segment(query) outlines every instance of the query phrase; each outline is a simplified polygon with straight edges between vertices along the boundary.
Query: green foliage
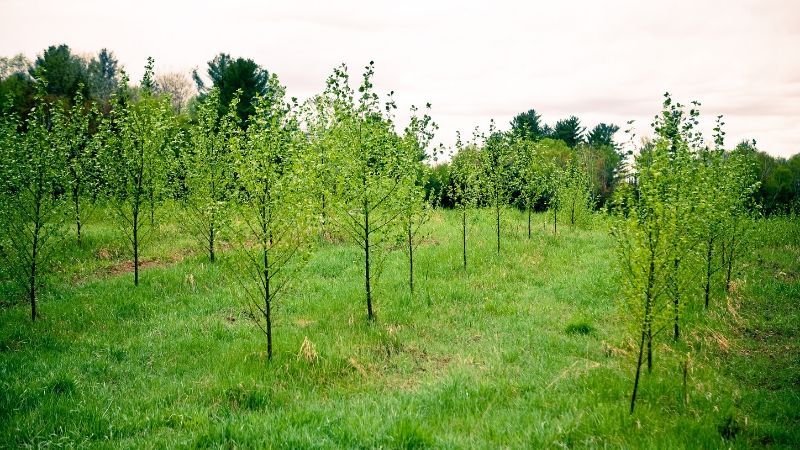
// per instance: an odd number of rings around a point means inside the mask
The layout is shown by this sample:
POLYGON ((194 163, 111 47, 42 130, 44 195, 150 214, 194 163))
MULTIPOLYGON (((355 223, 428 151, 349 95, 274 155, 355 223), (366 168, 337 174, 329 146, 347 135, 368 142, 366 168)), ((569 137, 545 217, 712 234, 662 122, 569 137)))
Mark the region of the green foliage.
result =
POLYGON ((484 142, 479 154, 483 171, 482 179, 485 183, 484 191, 487 201, 493 208, 495 212, 496 244, 497 253, 501 252, 501 218, 502 206, 508 203, 512 191, 511 178, 513 166, 513 156, 507 135, 496 131, 493 120, 489 125, 488 136, 481 136, 484 142))
POLYGON ((239 99, 237 104, 236 112, 240 120, 240 127, 246 127, 249 119, 255 112, 255 105, 256 97, 267 98, 271 95, 268 91, 269 75, 267 71, 250 59, 238 58, 232 58, 229 54, 221 53, 207 63, 207 74, 211 81, 211 86, 207 86, 196 70, 193 73, 193 77, 201 94, 199 100, 202 101, 213 86, 219 90, 219 115, 224 117, 228 112, 228 107, 236 95, 239 99))
POLYGON ((65 105, 55 108, 53 120, 53 130, 55 142, 59 149, 65 156, 68 168, 68 180, 70 199, 75 225, 77 240, 81 243, 81 229, 86 207, 85 199, 96 192, 97 185, 97 172, 94 159, 97 149, 90 133, 90 125, 96 125, 98 118, 98 113, 93 105, 87 106, 80 88, 74 97, 71 108, 65 105))
POLYGON ((96 58, 92 58, 87 65, 88 88, 90 97, 102 105, 108 104, 119 83, 119 74, 118 61, 113 53, 103 47, 96 58))
POLYGON ((188 192, 184 198, 185 219, 182 224, 197 238, 209 255, 210 262, 215 260, 215 250, 221 235, 229 220, 228 201, 231 194, 233 179, 233 155, 232 146, 237 138, 238 120, 235 114, 238 98, 234 97, 228 114, 222 117, 218 114, 222 110, 220 97, 218 88, 213 88, 197 109, 197 122, 189 129, 189 144, 183 152, 181 160, 185 174, 185 185, 188 192))
POLYGON ((54 105, 45 100, 46 84, 45 80, 37 80, 37 106, 28 117, 23 131, 15 114, 5 113, 0 122, 0 217, 0 257, 12 277, 26 293, 31 307, 31 319, 35 320, 37 316, 37 295, 50 271, 52 260, 63 237, 63 224, 66 217, 66 205, 64 193, 69 187, 67 154, 61 150, 53 125, 54 105))
POLYGON ((532 141, 536 141, 543 138, 547 135, 543 127, 543 123, 540 115, 533 109, 528 110, 528 111, 517 114, 510 122, 511 132, 515 137, 526 140, 532 141))
POLYGON ((50 46, 36 59, 29 71, 31 76, 37 78, 43 78, 48 81, 46 90, 47 94, 56 97, 70 99, 74 98, 79 91, 84 97, 87 93, 88 80, 86 62, 78 56, 73 54, 68 45, 62 44, 57 46, 50 46))
POLYGON ((274 303, 284 291, 308 254, 308 243, 315 224, 311 198, 303 188, 310 176, 304 137, 300 130, 296 113, 297 105, 284 101, 285 88, 279 84, 277 76, 272 75, 268 83, 270 98, 255 96, 255 111, 243 141, 239 142, 235 157, 235 167, 238 178, 239 195, 236 207, 238 221, 234 225, 233 236, 245 257, 233 263, 237 270, 233 277, 240 282, 249 305, 260 312, 254 319, 266 336, 268 359, 273 355, 272 332, 274 303))
POLYGON ((400 217, 407 208, 401 194, 416 180, 412 176, 411 165, 420 163, 409 159, 403 148, 402 141, 395 131, 391 113, 395 107, 390 97, 382 107, 379 97, 373 90, 374 67, 372 61, 365 69, 359 89, 359 98, 354 101, 354 94, 348 84, 347 66, 338 67, 329 79, 327 95, 331 98, 335 113, 335 123, 331 132, 333 141, 331 164, 335 169, 332 178, 334 197, 331 202, 337 212, 334 219, 342 232, 348 235, 363 251, 365 290, 368 320, 374 320, 373 297, 374 284, 380 274, 384 259, 395 241, 402 223, 400 217))
POLYGON ((689 110, 666 94, 662 113, 655 118, 653 125, 658 137, 650 146, 643 148, 636 160, 635 171, 635 185, 624 200, 615 234, 618 239, 618 252, 626 300, 626 314, 636 333, 641 333, 631 407, 633 413, 645 349, 648 371, 652 370, 654 340, 661 331, 671 328, 673 341, 677 342, 689 316, 685 312, 687 305, 694 295, 693 285, 702 278, 703 303, 708 310, 715 274, 725 266, 730 271, 741 245, 736 243, 741 230, 735 225, 746 219, 745 212, 750 209, 749 201, 757 185, 748 174, 752 173, 746 160, 738 156, 725 154, 721 117, 718 118, 714 139, 715 149, 707 149, 698 130, 699 103, 693 102, 689 110), (720 247, 724 248, 721 264, 716 254, 720 247), (725 236, 734 236, 731 242, 725 236))
POLYGON ((588 133, 586 141, 589 146, 596 147, 614 147, 615 143, 613 139, 614 134, 619 131, 619 127, 613 124, 599 123, 588 133))
POLYGON ((582 126, 579 119, 575 116, 571 116, 568 118, 557 121, 552 133, 552 138, 561 140, 566 143, 569 147, 573 148, 584 141, 584 137, 585 127, 582 126))
POLYGON ((177 130, 169 98, 154 96, 148 88, 153 78, 152 59, 149 59, 142 82, 144 87, 140 100, 133 102, 127 83, 127 77, 123 74, 119 93, 115 95, 112 110, 102 129, 103 153, 100 158, 107 192, 114 206, 115 216, 131 247, 134 269, 134 284, 138 286, 139 276, 140 247, 148 229, 152 229, 154 224, 154 212, 156 204, 162 197, 167 179, 168 158, 174 153, 171 148, 175 143, 177 130), (149 205, 150 223, 145 220, 149 205))

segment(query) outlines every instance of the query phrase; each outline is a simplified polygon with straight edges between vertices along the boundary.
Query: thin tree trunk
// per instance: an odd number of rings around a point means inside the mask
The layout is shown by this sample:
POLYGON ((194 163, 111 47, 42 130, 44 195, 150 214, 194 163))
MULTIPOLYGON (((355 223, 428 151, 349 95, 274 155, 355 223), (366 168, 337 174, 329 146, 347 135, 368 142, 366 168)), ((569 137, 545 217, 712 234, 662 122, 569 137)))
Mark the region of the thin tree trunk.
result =
POLYGON ((640 379, 643 356, 643 353, 646 333, 643 327, 640 343, 635 375, 634 384, 632 393, 631 397, 630 410, 631 415, 634 411, 636 399, 640 379))
POLYGON ((652 321, 648 321, 646 326, 647 332, 647 363, 648 373, 652 373, 653 358, 652 341, 653 343, 652 326, 652 321))
POLYGON ((553 222, 554 228, 553 226, 554 235, 557 235, 557 208, 553 208, 554 214, 554 224, 553 222))
POLYGON ((462 242, 463 266, 465 271, 467 268, 467 231, 466 220, 467 212, 465 207, 462 211, 462 242))
POLYGON ((149 197, 149 206, 150 226, 154 228, 154 217, 155 201, 154 194, 151 190, 149 197))
POLYGON ((36 206, 36 219, 34 225, 33 242, 30 274, 29 281, 29 295, 31 306, 31 320, 34 322, 37 316, 36 293, 36 282, 39 239, 39 235, 41 229, 39 215, 40 217, 40 208, 38 203, 36 206))
MULTIPOLYGON (((640 379, 645 341, 650 330, 652 297, 652 292, 655 276, 655 257, 653 248, 651 242, 650 247, 650 258, 648 278, 645 294, 645 308, 643 320, 643 325, 639 348, 634 384, 631 398, 630 413, 634 412, 636 397, 640 379)), ((651 362, 651 348, 648 348, 648 358, 651 362)))
POLYGON ((527 223, 528 239, 532 238, 531 237, 531 218, 532 214, 531 209, 533 209, 529 207, 528 210, 528 218, 527 223))
POLYGON ((81 225, 80 207, 79 192, 76 186, 73 190, 73 201, 75 209, 75 213, 77 236, 77 240, 80 246, 82 242, 81 237, 81 231, 82 223, 81 225))
POLYGON ((496 208, 496 221, 497 253, 499 254, 501 249, 500 244, 501 235, 500 228, 500 209, 499 198, 496 198, 495 204, 496 208))
POLYGON ((365 232, 364 236, 365 238, 364 242, 365 262, 365 286, 368 316, 369 321, 374 321, 374 316, 372 304, 372 296, 370 278, 370 244, 369 239, 370 235, 369 212, 367 201, 365 197, 364 204, 364 228, 365 232))
POLYGON ((210 262, 215 262, 215 231, 216 233, 213 218, 210 223, 209 234, 209 252, 210 262))
POLYGON ((410 220, 407 225, 408 250, 409 252, 409 286, 412 297, 414 293, 414 282, 413 271, 414 267, 413 260, 413 253, 414 249, 413 245, 412 224, 410 220))
MULTIPOLYGON (((673 302, 674 312, 674 333, 673 340, 677 342, 679 340, 680 332, 679 326, 680 312, 680 289, 678 288, 676 283, 674 294, 673 302)), ((674 261, 674 275, 677 280, 677 275, 679 270, 680 260, 676 258, 674 261)))
POLYGON ((134 283, 137 287, 139 283, 139 215, 138 206, 134 206, 133 217, 132 215, 133 233, 133 239, 132 239, 134 258, 134 283))
POLYGON ((324 191, 321 195, 321 225, 323 234, 324 236, 326 224, 327 219, 326 204, 326 197, 324 191))
POLYGON ((270 281, 269 264, 268 247, 267 242, 264 242, 263 257, 264 297, 264 313, 266 325, 267 348, 268 360, 271 361, 273 353, 272 344, 272 334, 271 311, 271 302, 270 281))
POLYGON ((573 198, 571 205, 571 210, 570 225, 573 226, 575 225, 575 201, 573 198))

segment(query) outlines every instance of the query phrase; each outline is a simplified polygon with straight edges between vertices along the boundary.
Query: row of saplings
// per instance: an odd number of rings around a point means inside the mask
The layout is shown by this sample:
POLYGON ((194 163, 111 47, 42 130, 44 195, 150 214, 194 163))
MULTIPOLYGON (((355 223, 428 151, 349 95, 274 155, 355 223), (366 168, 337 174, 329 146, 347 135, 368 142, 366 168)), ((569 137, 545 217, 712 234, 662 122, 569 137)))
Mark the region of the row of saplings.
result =
MULTIPOLYGON (((638 344, 634 379, 629 412, 634 411, 643 366, 646 362, 648 372, 652 371, 654 340, 662 333, 675 343, 681 339, 682 330, 693 315, 688 312, 708 309, 716 282, 726 291, 730 291, 736 265, 747 244, 758 208, 751 202, 758 183, 751 154, 739 151, 725 152, 721 116, 717 117, 712 147, 706 144, 697 129, 699 114, 696 101, 689 111, 666 94, 663 111, 654 120, 655 139, 640 149, 635 160, 632 180, 617 194, 617 214, 612 232, 617 239, 618 260, 624 294, 627 320, 636 336, 638 344)), ((688 356, 683 365, 683 399, 687 402, 686 379, 689 361, 688 356)))
MULTIPOLYGON (((422 184, 428 169, 423 159, 436 127, 429 116, 413 109, 409 125, 399 134, 395 128, 392 97, 382 103, 372 87, 373 66, 366 66, 358 91, 351 90, 346 66, 334 69, 324 92, 301 104, 285 98, 285 91, 273 74, 269 81, 268 96, 254 99, 255 112, 243 125, 235 104, 223 105, 215 88, 199 103, 195 121, 187 126, 176 118, 167 97, 153 94, 153 63, 150 59, 139 89, 130 88, 124 75, 108 114, 102 115, 78 94, 71 105, 50 102, 43 96, 45 80, 39 80, 38 104, 24 121, 9 113, 0 121, 0 216, 2 231, 0 256, 28 296, 34 321, 41 281, 66 234, 66 223, 73 222, 80 243, 85 202, 103 203, 119 223, 132 252, 135 285, 139 282, 141 240, 154 227, 156 210, 164 199, 175 196, 182 203, 180 223, 203 245, 212 261, 216 258, 221 233, 238 246, 237 277, 250 303, 260 310, 269 359, 272 355, 272 304, 308 257, 316 235, 331 229, 347 236, 362 249, 367 319, 374 320, 373 291, 377 265, 400 240, 408 256, 409 290, 414 291, 414 254, 432 206, 422 184)), ((724 269, 729 282, 734 261, 744 241, 738 237, 749 210, 746 202, 754 184, 748 177, 747 160, 721 151, 721 129, 713 151, 703 147, 689 125, 697 119, 669 102, 656 128, 659 138, 641 151, 634 168, 636 175, 617 198, 619 223, 615 227, 633 322, 641 324, 642 337, 631 405, 633 411, 645 347, 652 368, 652 342, 669 310, 677 341, 689 278, 700 261, 706 261, 704 298, 708 301, 713 274, 724 269), (707 252, 697 252, 698 243, 706 244, 707 252)), ((571 218, 589 208, 590 196, 586 173, 577 162, 560 167, 541 157, 534 142, 512 139, 491 129, 488 137, 459 148, 452 162, 450 191, 462 216, 463 265, 467 265, 467 214, 477 206, 491 206, 496 218, 497 252, 501 247, 501 211, 514 191, 528 211, 546 195, 556 225, 559 210, 571 218)))
MULTIPOLYGON (((351 90, 346 66, 334 69, 325 91, 301 105, 285 98, 285 92, 275 76, 270 77, 267 96, 254 98, 255 113, 246 121, 237 116, 237 98, 224 105, 216 88, 209 91, 198 105, 193 123, 185 124, 176 116, 166 95, 155 95, 152 58, 138 88, 130 87, 124 75, 106 115, 79 93, 71 102, 54 101, 45 97, 46 79, 37 80, 36 108, 23 121, 11 111, 1 118, 0 207, 2 258, 11 276, 27 292, 33 321, 37 316, 37 295, 72 222, 80 244, 87 207, 101 204, 119 225, 132 252, 134 284, 139 284, 140 254, 144 238, 154 229, 156 211, 165 199, 176 198, 182 205, 179 223, 205 247, 211 261, 215 261, 221 235, 236 243, 245 257, 239 258, 242 288, 263 316, 269 352, 272 356, 271 304, 309 255, 315 236, 330 229, 349 237, 363 250, 365 291, 368 319, 373 320, 373 288, 378 262, 400 241, 408 256, 409 290, 414 291, 414 253, 437 194, 423 189, 428 167, 424 159, 436 127, 429 115, 412 108, 410 124, 400 133, 396 132, 391 96, 383 104, 372 89, 373 64, 366 67, 358 92, 351 90)), ((500 210, 518 190, 529 210, 552 185, 551 207, 560 202, 571 207, 574 221, 576 207, 586 209, 589 196, 586 178, 574 164, 564 169, 544 165, 531 144, 502 138, 492 129, 493 139, 476 139, 460 151, 454 166, 452 192, 463 212, 464 266, 466 262, 466 212, 481 205, 492 204, 497 215, 497 247, 500 251, 500 210), (522 174, 514 185, 509 174, 512 169, 522 174)))

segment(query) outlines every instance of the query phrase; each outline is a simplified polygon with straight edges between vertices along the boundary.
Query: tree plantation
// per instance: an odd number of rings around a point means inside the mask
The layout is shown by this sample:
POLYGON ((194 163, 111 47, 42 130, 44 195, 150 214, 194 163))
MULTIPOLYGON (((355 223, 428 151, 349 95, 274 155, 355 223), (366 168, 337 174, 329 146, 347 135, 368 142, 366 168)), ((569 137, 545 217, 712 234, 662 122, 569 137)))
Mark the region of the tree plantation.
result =
POLYGON ((132 82, 108 50, 83 59, 64 45, 47 49, 34 63, 4 57, 0 102, 0 447, 412 447, 501 448, 576 447, 732 448, 800 446, 800 228, 797 186, 777 183, 765 166, 796 167, 797 157, 781 162, 757 150, 754 141, 730 146, 721 115, 710 137, 700 131, 700 102, 682 104, 669 94, 653 101, 652 138, 641 139, 609 122, 588 130, 575 115, 548 125, 534 108, 516 115, 507 128, 493 121, 457 137, 451 149, 443 145, 429 104, 400 111, 392 94, 376 90, 373 61, 357 72, 343 64, 333 69, 320 92, 303 100, 288 96, 279 76, 246 59, 220 54, 193 76, 200 94, 188 97, 187 78, 158 72, 158 63, 149 57, 141 81, 132 82))

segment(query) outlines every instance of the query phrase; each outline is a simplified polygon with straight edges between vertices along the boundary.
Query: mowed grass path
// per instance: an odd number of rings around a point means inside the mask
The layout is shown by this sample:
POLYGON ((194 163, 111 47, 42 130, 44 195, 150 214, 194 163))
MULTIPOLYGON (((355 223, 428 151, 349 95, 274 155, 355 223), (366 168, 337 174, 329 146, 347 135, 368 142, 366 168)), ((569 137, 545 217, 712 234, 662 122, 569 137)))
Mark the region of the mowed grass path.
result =
POLYGON ((717 448, 767 445, 800 447, 800 288, 800 226, 794 221, 783 219, 760 223, 753 248, 730 296, 716 289, 709 314, 693 311, 682 342, 673 346, 664 335, 656 348, 654 372, 644 376, 635 415, 627 414, 634 367, 633 331, 621 318, 612 240, 602 217, 588 230, 559 225, 559 237, 536 215, 533 238, 528 240, 523 214, 506 211, 502 254, 496 255, 491 217, 486 211, 470 224, 469 270, 461 269, 459 216, 453 211, 436 212, 429 225, 430 236, 416 254, 417 294, 409 296, 404 253, 397 251, 387 258, 376 295, 377 323, 367 323, 359 249, 343 243, 322 243, 275 309, 275 358, 265 361, 265 339, 253 323, 239 285, 223 260, 214 266, 173 223, 162 226, 144 249, 147 264, 135 289, 120 236, 109 223, 97 218, 86 227, 83 247, 66 243, 66 258, 40 304, 41 319, 31 324, 25 304, 0 309, 0 446, 320 448, 363 447, 529 448, 590 447, 717 448), (681 368, 689 367, 686 391, 681 368))

